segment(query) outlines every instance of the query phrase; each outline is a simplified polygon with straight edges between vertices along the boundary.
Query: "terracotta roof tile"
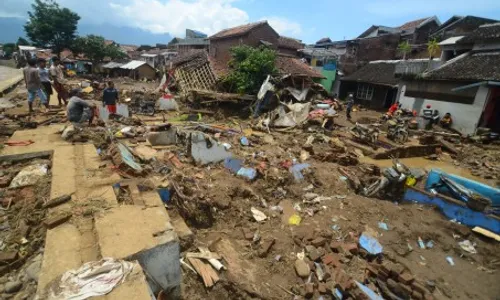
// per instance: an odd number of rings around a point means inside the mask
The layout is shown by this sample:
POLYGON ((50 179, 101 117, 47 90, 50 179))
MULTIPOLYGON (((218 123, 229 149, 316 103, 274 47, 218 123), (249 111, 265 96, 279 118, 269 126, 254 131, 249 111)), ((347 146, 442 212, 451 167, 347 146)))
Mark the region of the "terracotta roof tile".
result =
POLYGON ((281 35, 278 39, 278 47, 292 49, 296 50, 301 49, 303 49, 305 45, 301 40, 298 40, 293 38, 282 36, 281 35))
POLYGON ((462 57, 450 62, 426 74, 424 78, 442 80, 475 80, 480 81, 493 80, 500 81, 500 51, 495 52, 479 53, 465 55, 462 57))
POLYGON ((231 28, 225 29, 209 37, 209 39, 215 39, 226 38, 230 37, 243 35, 249 32, 253 29, 262 25, 267 24, 267 21, 263 21, 259 22, 251 23, 231 28))
POLYGON ((342 78, 342 81, 352 81, 369 83, 385 85, 390 85, 392 86, 398 84, 398 79, 394 75, 395 71, 396 63, 392 62, 373 62, 369 63, 352 74, 346 77, 342 78))
POLYGON ((494 24, 489 24, 480 26, 480 27, 470 34, 456 42, 458 43, 472 43, 481 41, 492 40, 500 40, 500 23, 492 23, 494 24))
POLYGON ((319 72, 311 67, 307 64, 296 58, 285 56, 280 55, 276 59, 276 66, 281 74, 285 75, 290 74, 293 76, 302 76, 314 78, 324 78, 324 76, 319 72))
POLYGON ((398 27, 398 29, 403 30, 409 30, 413 29, 417 27, 423 22, 430 18, 431 17, 427 17, 427 18, 418 19, 416 20, 410 21, 398 27))

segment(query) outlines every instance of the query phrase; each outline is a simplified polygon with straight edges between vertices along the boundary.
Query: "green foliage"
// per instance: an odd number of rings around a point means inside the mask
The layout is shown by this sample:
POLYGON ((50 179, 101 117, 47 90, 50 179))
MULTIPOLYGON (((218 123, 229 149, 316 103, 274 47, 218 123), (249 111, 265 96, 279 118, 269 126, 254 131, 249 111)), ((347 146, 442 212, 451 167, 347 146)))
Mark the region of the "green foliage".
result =
POLYGON ((407 41, 403 41, 405 42, 401 42, 398 46, 398 51, 400 51, 403 55, 403 59, 406 59, 407 54, 411 52, 412 48, 411 44, 407 41))
POLYGON ((430 39, 428 43, 427 44, 427 49, 429 54, 429 58, 431 58, 435 56, 439 51, 440 49, 439 42, 435 39, 431 40, 430 39))
POLYGON ((123 58, 126 55, 120 49, 119 47, 113 44, 109 45, 105 45, 105 40, 102 36, 92 35, 81 37, 77 37, 71 47, 71 49, 75 55, 82 54, 90 60, 94 62, 100 62, 106 57, 113 59, 123 58))
POLYGON ((30 45, 30 42, 27 40, 21 37, 19 37, 16 44, 17 46, 21 45, 26 46, 30 45))
POLYGON ((231 49, 232 58, 229 64, 232 70, 222 81, 224 86, 231 92, 252 94, 256 94, 267 76, 276 74, 277 70, 275 66, 276 52, 273 50, 265 47, 255 48, 247 46, 238 46, 231 49))
POLYGON ((3 45, 4 56, 9 59, 16 50, 16 45, 13 43, 7 43, 3 45))
POLYGON ((50 48, 58 55, 63 50, 71 46, 75 37, 75 33, 77 29, 77 24, 80 18, 77 14, 66 8, 62 8, 53 0, 35 0, 32 6, 32 11, 28 11, 29 19, 24 27, 27 37, 38 47, 50 48))

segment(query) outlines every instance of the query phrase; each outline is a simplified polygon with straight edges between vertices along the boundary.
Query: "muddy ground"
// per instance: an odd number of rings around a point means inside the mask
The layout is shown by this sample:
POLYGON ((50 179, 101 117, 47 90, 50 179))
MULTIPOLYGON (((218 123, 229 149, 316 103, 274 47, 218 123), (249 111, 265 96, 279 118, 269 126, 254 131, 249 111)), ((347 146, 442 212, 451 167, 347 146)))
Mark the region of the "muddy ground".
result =
MULTIPOLYGON (((181 209, 182 198, 175 195, 166 206, 171 217, 182 215, 194 233, 194 242, 182 242, 183 252, 197 252, 197 246, 206 246, 223 257, 222 262, 228 268, 218 273, 221 280, 211 289, 205 288, 200 276, 183 267, 183 294, 185 299, 290 299, 313 298, 333 299, 332 290, 341 284, 347 298, 363 299, 352 285, 354 280, 368 285, 377 292, 405 299, 496 299, 500 294, 498 267, 500 263, 500 248, 498 243, 471 232, 469 228, 449 221, 438 211, 430 207, 409 203, 399 203, 397 198, 374 199, 357 195, 343 178, 338 169, 344 167, 360 175, 362 180, 368 180, 372 176, 360 169, 389 166, 389 160, 376 161, 365 157, 349 145, 338 146, 349 138, 348 127, 353 125, 340 114, 333 131, 324 131, 315 124, 289 130, 265 132, 252 130, 252 121, 239 117, 247 110, 225 106, 202 107, 211 113, 202 113, 202 123, 219 124, 239 130, 245 130, 244 134, 212 136, 222 143, 229 143, 234 157, 244 159, 244 166, 260 169, 258 177, 253 181, 231 174, 221 163, 198 167, 189 156, 183 144, 156 150, 156 157, 165 158, 165 153, 174 153, 183 164, 179 167, 170 166, 171 172, 164 178, 177 186, 191 199, 189 211, 181 209), (372 256, 355 247, 362 232, 369 232, 376 237, 383 247, 382 255, 372 256), (312 165, 304 171, 304 180, 297 182, 284 165, 295 160, 312 165), (295 264, 302 252, 312 275, 302 278, 297 275, 295 264), (303 203, 307 192, 331 198, 317 203, 303 203), (464 251, 458 243, 467 239, 475 245, 476 254, 464 251), (261 222, 256 222, 251 213, 252 206, 264 213, 268 218, 261 222), (339 161, 338 157, 348 153, 354 155, 359 163, 339 161), (432 241, 432 248, 421 249, 418 244, 419 237, 426 243, 432 241), (294 214, 300 217, 300 225, 290 225, 289 221, 294 214), (241 146, 239 139, 244 135, 250 140, 250 146, 241 146), (305 145, 310 135, 317 137, 311 147, 305 145), (379 221, 387 224, 388 230, 379 228, 379 221), (324 276, 318 276, 318 266, 323 270, 324 276), (454 266, 447 261, 447 257, 453 258, 454 266), (400 278, 403 274, 410 274, 411 278, 400 278), (389 292, 382 289, 389 284, 389 292), (333 262, 325 259, 333 257, 333 262)), ((439 153, 431 159, 421 157, 402 161, 410 167, 421 167, 427 170, 436 166, 495 186, 499 184, 499 146, 458 143, 459 154, 439 153)), ((378 120, 379 113, 365 110, 353 113, 354 120, 378 120)), ((140 117, 149 125, 163 123, 159 115, 152 118, 140 117)), ((167 122, 178 117, 179 113, 172 112, 165 114, 167 122)), ((131 147, 144 144, 136 140, 124 139, 131 147)), ((5 282, 20 276, 15 273, 1 278, 5 282)), ((8 118, 1 121, 12 125, 18 121, 8 118)), ((188 123, 175 122, 182 130, 188 123)), ((412 138, 408 144, 418 144, 418 138, 412 138)), ((182 111, 189 111, 188 107, 181 103, 182 111)), ((126 83, 121 86, 126 89, 130 85, 126 83)), ((41 114, 34 119, 46 117, 41 114)))

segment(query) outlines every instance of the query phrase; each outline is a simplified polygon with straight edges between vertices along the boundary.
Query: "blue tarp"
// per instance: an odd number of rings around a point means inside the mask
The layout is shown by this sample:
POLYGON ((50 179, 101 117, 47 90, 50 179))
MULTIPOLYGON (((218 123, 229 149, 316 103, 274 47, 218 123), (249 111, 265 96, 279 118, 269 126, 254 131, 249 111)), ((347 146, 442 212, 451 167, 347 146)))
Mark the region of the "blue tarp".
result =
POLYGON ((474 211, 464 205, 460 205, 446 200, 438 195, 435 196, 413 188, 407 188, 403 200, 406 201, 416 202, 429 205, 433 205, 439 208, 446 217, 451 220, 453 219, 461 223, 470 227, 478 226, 489 230, 498 234, 500 234, 500 220, 493 216, 487 215, 482 212, 474 211))
MULTIPOLYGON (((432 186, 440 182, 440 175, 444 175, 456 182, 473 191, 491 200, 494 207, 500 207, 500 189, 495 188, 479 182, 475 181, 459 176, 452 174, 446 173, 441 170, 437 169, 432 169, 429 174, 426 182, 425 189, 428 191, 434 187, 432 186)), ((446 193, 448 189, 445 187, 435 188, 438 193, 446 193)))

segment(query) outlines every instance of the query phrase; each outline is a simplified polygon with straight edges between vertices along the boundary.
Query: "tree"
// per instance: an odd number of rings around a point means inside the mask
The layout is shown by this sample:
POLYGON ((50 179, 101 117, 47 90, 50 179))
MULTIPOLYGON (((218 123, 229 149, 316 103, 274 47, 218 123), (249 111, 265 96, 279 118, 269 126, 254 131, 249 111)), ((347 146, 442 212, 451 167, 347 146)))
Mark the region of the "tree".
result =
POLYGON ((21 45, 26 46, 30 45, 30 42, 22 37, 19 37, 16 44, 17 46, 21 45))
POLYGON ((82 54, 90 60, 94 65, 104 60, 104 58, 108 57, 111 59, 116 59, 123 58, 127 55, 119 49, 120 48, 114 44, 106 45, 105 40, 102 36, 92 35, 81 37, 77 37, 70 48, 73 52, 74 55, 82 54))
POLYGON ((13 55, 12 54, 16 51, 16 45, 13 43, 7 43, 3 45, 4 57, 9 58, 13 55))
POLYGON ((412 48, 409 42, 407 41, 403 41, 405 42, 401 42, 398 46, 398 51, 400 51, 403 55, 403 59, 406 60, 406 56, 411 52, 412 48))
POLYGON ((435 39, 431 39, 433 40, 429 40, 429 41, 427 44, 427 49, 429 54, 429 58, 431 61, 433 57, 439 52, 440 48, 438 41, 435 39))
POLYGON ((70 47, 73 43, 78 22, 81 18, 77 14, 66 8, 62 8, 53 0, 35 0, 35 2, 32 6, 32 11, 28 12, 29 19, 24 27, 27 37, 38 47, 50 48, 58 55, 63 50, 70 47))
POLYGON ((222 80, 223 85, 231 92, 254 94, 256 94, 267 75, 273 75, 278 72, 275 66, 276 52, 273 50, 265 47, 255 48, 248 46, 238 46, 231 49, 232 60, 228 63, 232 69, 230 73, 222 80))

